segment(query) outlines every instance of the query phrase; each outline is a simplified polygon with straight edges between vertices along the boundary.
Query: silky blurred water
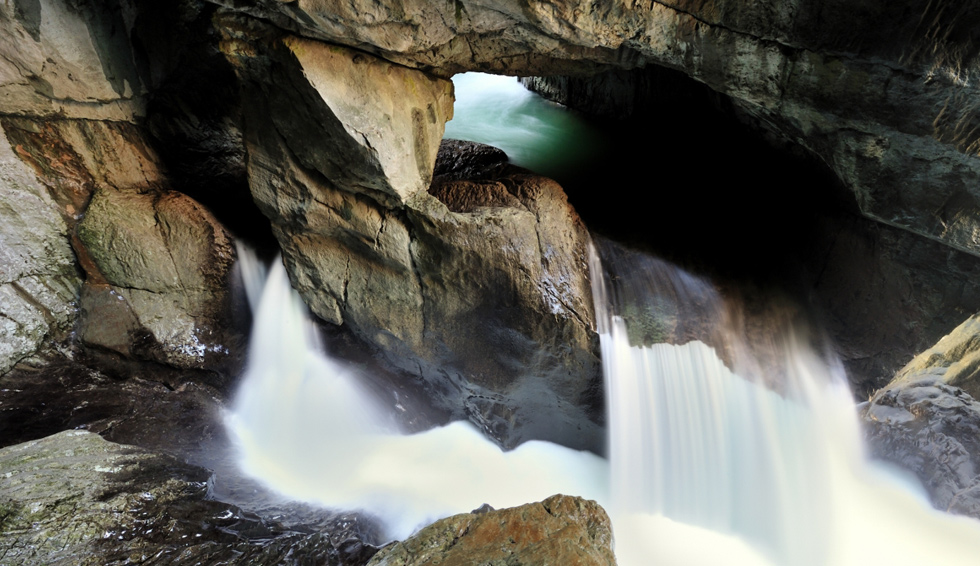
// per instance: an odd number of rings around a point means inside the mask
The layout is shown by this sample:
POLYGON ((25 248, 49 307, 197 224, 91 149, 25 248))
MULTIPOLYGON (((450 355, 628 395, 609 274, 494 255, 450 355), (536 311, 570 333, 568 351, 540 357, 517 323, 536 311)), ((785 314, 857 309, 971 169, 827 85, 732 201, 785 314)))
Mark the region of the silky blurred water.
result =
MULTIPOLYGON (((662 262, 645 277, 656 283, 647 289, 610 289, 597 255, 592 256, 592 280, 608 401, 609 460, 544 442, 529 442, 506 454, 464 421, 406 435, 361 384, 362 376, 331 359, 319 346, 307 314, 278 261, 265 277, 260 265, 243 252, 255 322, 247 368, 227 420, 243 471, 287 497, 331 508, 360 510, 380 518, 390 538, 403 538, 429 521, 489 504, 498 508, 541 500, 557 492, 597 499, 609 511, 614 523, 617 559, 621 565, 863 566, 869 564, 966 566, 980 563, 980 522, 932 510, 920 487, 865 457, 855 408, 839 365, 786 328, 782 340, 761 358, 726 321, 725 306, 710 283, 662 262), (710 318, 712 346, 686 337, 681 344, 631 345, 628 319, 614 304, 661 304, 667 294, 673 302, 695 297, 694 316, 710 318), (631 293, 627 301, 615 301, 615 294, 631 293)), ((543 173, 581 161, 603 139, 576 116, 524 90, 514 78, 468 74, 457 76, 456 118, 448 124, 446 136, 488 143, 504 149, 515 163, 543 173)), ((615 265, 616 272, 636 272, 641 266, 615 265)))
MULTIPOLYGON (((606 387, 611 491, 608 508, 617 533, 617 559, 621 565, 664 564, 826 566, 952 564, 964 566, 980 562, 980 522, 932 510, 924 491, 914 480, 870 460, 864 452, 858 419, 841 365, 830 356, 816 353, 803 333, 791 326, 781 328, 780 338, 768 345, 748 345, 725 311, 725 301, 714 293, 710 284, 661 261, 645 272, 651 291, 618 287, 618 279, 608 277, 594 248, 590 260, 606 387), (665 293, 678 302, 681 316, 714 304, 716 328, 707 330, 729 353, 736 372, 727 366, 712 348, 697 340, 674 344, 633 345, 630 341, 626 320, 616 312, 615 305, 654 300, 653 293, 665 293), (772 349, 766 359, 782 358, 777 365, 759 363, 758 348, 772 349), (686 306, 683 298, 697 298, 699 304, 686 306)), ((649 269, 650 263, 616 266, 617 271, 649 269)))
MULTIPOLYGON (((378 518, 389 539, 403 539, 418 528, 442 517, 474 510, 486 503, 498 509, 539 501, 557 493, 574 494, 603 502, 607 499, 608 484, 606 462, 594 454, 540 441, 527 442, 506 453, 467 422, 456 422, 416 434, 402 434, 393 418, 373 399, 357 373, 332 359, 320 349, 304 304, 290 285, 281 261, 274 262, 265 281, 260 269, 242 270, 254 279, 245 287, 262 290, 254 322, 247 367, 226 422, 237 449, 242 470, 288 498, 340 510, 358 510, 378 518)), ((251 257, 246 249, 238 253, 251 257)))

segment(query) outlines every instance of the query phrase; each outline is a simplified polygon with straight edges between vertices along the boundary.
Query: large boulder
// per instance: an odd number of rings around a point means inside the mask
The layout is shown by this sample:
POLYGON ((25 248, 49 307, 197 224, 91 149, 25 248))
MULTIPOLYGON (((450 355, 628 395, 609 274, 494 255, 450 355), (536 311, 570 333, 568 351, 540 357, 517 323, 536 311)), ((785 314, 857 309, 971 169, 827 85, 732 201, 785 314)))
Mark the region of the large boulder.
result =
POLYGON ((934 377, 924 378, 887 388, 875 395, 861 413, 872 456, 891 462, 913 473, 921 481, 935 508, 980 519, 980 404, 961 389, 951 386, 934 377))
POLYGON ((86 277, 77 304, 81 310, 78 335, 85 344, 130 357, 151 360, 185 368, 221 368, 240 341, 230 323, 228 278, 235 255, 228 234, 209 212, 189 197, 170 189, 165 171, 140 130, 131 123, 90 120, 41 120, 25 118, 5 118, 2 124, 8 138, 15 144, 17 155, 43 182, 64 227, 69 264, 76 264, 86 277))
POLYGON ((168 456, 103 440, 99 435, 82 431, 68 431, 44 438, 0 449, 0 467, 4 472, 4 480, 0 486, 0 541, 5 565, 100 565, 138 562, 142 564, 169 564, 186 561, 200 565, 239 563, 260 564, 332 564, 363 563, 370 554, 353 556, 336 547, 326 535, 306 529, 290 530, 273 523, 267 523, 230 505, 209 499, 209 471, 185 464, 168 456))
POLYGON ((385 547, 369 562, 369 566, 411 566, 427 564, 504 564, 515 566, 571 565, 580 566, 611 566, 616 563, 612 548, 613 539, 611 524, 604 510, 596 502, 574 497, 557 495, 540 502, 502 510, 480 510, 443 519, 426 527, 408 539, 385 547))
POLYGON ((143 193, 105 188, 96 192, 78 229, 79 238, 94 262, 83 296, 84 316, 81 335, 83 341, 113 350, 128 356, 133 355, 182 367, 204 368, 228 354, 227 337, 222 326, 227 304, 228 277, 234 254, 229 236, 209 212, 187 196, 173 191, 143 193), (106 317, 112 317, 113 324, 106 324, 106 317))
POLYGON ((545 438, 581 448, 601 449, 601 378, 599 374, 585 255, 587 233, 555 182, 512 170, 498 179, 472 182, 456 179, 428 191, 445 120, 451 115, 451 83, 354 51, 281 34, 268 26, 240 17, 224 17, 225 49, 243 81, 250 186, 257 203, 271 221, 294 286, 318 317, 345 326, 382 352, 393 366, 426 381, 436 402, 459 418, 467 417, 507 447, 531 438, 545 438))
POLYGON ((929 349, 919 355, 900 371, 888 386, 874 395, 862 411, 872 454, 911 471, 921 480, 936 508, 980 518, 980 404, 973 395, 980 392, 978 385, 978 354, 980 350, 980 315, 974 315, 929 349))
MULTIPOLYGON (((204 207, 174 189, 165 168, 139 122, 146 114, 147 85, 156 87, 174 70, 167 57, 187 50, 174 44, 146 46, 146 19, 153 15, 144 3, 41 0, 0 6, 0 105, 4 175, 0 187, 8 202, 4 224, 5 262, 18 265, 2 272, 5 312, 0 373, 43 342, 59 342, 78 318, 78 337, 87 346, 122 357, 156 361, 183 368, 229 369, 230 355, 241 340, 229 323, 228 278, 234 255, 226 231, 204 207), (84 285, 79 290, 78 274, 84 274, 84 285)), ((177 19, 210 22, 199 14, 202 5, 192 0, 173 10, 181 15, 157 21, 162 26, 174 27, 177 19)), ((224 129, 234 141, 234 127, 224 129)))

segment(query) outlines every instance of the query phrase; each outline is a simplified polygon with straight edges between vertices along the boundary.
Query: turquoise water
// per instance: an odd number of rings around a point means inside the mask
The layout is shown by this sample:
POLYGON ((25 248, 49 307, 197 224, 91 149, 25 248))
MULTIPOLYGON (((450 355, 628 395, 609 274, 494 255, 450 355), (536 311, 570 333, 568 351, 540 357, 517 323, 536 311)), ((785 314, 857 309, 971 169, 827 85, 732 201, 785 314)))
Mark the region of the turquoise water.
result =
POLYGON ((606 145, 605 135, 578 115, 525 89, 516 78, 478 73, 464 73, 454 77, 456 100, 454 108, 455 118, 446 124, 445 138, 473 141, 495 146, 506 152, 511 162, 543 175, 559 179, 591 164, 606 145))

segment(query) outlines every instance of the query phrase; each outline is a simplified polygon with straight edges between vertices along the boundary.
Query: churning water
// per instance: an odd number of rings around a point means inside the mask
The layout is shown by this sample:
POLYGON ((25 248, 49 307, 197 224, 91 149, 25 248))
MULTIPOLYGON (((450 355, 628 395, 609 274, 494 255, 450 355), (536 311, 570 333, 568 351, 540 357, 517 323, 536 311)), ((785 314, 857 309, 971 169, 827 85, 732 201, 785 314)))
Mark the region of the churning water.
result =
POLYGON ((724 564, 806 566, 955 564, 964 566, 980 562, 980 522, 932 510, 918 485, 898 473, 870 462, 864 454, 856 411, 839 364, 818 355, 788 327, 772 348, 780 359, 773 367, 765 367, 726 320, 725 306, 709 284, 662 262, 647 271, 651 261, 616 268, 634 273, 632 279, 650 278, 650 294, 666 294, 671 302, 698 297, 697 311, 713 307, 716 328, 706 333, 718 338, 742 375, 735 375, 705 343, 631 345, 625 319, 616 312, 616 305, 656 300, 658 296, 635 296, 637 288, 616 288, 616 280, 605 276, 597 254, 592 253, 591 268, 607 394, 611 495, 608 508, 616 528, 617 557, 621 564, 717 565, 724 564), (763 383, 779 382, 778 394, 763 383))
MULTIPOLYGON (((290 285, 283 266, 278 260, 270 269, 255 316, 246 372, 226 421, 238 450, 244 471, 287 497, 336 509, 361 510, 380 519, 389 538, 404 538, 421 526, 439 518, 476 509, 486 502, 497 509, 541 500, 556 493, 578 494, 603 502, 607 499, 607 468, 604 460, 595 455, 536 440, 505 453, 467 422, 457 422, 416 434, 401 434, 396 424, 359 384, 357 375, 331 359, 320 350, 304 305, 290 285)), ((261 278, 261 271, 253 270, 252 277, 261 278)), ((261 288, 258 280, 247 287, 261 288)))
MULTIPOLYGON (((608 395, 610 460, 536 440, 505 454, 467 423, 459 422, 418 434, 401 434, 394 423, 358 383, 358 376, 330 359, 319 349, 302 301, 290 287, 284 268, 276 261, 264 285, 255 320, 248 367, 227 422, 236 441, 243 470, 285 496, 331 508, 361 510, 380 518, 390 538, 403 538, 429 521, 489 504, 499 508, 540 500, 555 493, 575 494, 600 501, 613 517, 617 558, 622 565, 819 565, 912 564, 975 565, 980 555, 980 523, 931 510, 924 497, 898 477, 869 463, 863 455, 854 407, 841 376, 805 346, 787 339, 782 393, 735 375, 706 344, 630 346, 624 319, 608 308, 611 302, 603 275, 593 277, 608 395)), ((710 286, 678 270, 669 284, 698 285, 701 296, 710 286)))

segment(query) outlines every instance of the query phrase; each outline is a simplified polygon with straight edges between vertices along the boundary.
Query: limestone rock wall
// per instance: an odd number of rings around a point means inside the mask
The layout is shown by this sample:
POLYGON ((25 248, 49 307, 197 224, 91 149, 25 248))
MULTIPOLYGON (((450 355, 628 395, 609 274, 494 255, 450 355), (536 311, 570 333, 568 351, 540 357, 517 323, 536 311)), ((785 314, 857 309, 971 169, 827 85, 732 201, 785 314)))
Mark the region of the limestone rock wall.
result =
POLYGON ((242 78, 250 188, 260 208, 270 218, 293 283, 315 314, 329 322, 346 325, 398 368, 427 384, 435 401, 458 418, 468 417, 503 444, 511 446, 531 438, 546 438, 597 450, 601 444, 599 379, 585 266, 586 231, 554 182, 524 175, 495 183, 509 200, 475 210, 451 210, 428 191, 445 120, 451 116, 451 83, 356 51, 296 38, 249 19, 236 16, 224 18, 224 48, 242 78))
POLYGON ((145 85, 163 80, 148 69, 136 30, 139 2, 96 3, 44 0, 4 4, 0 9, 0 105, 4 178, 0 184, 4 215, 5 252, 3 282, 10 299, 4 301, 1 375, 18 359, 46 344, 64 341, 74 329, 83 344, 130 358, 155 361, 183 368, 216 368, 229 363, 229 346, 236 338, 230 333, 227 286, 233 255, 227 232, 204 207, 177 191, 142 125, 149 93, 145 85))
POLYGON ((70 243, 68 228, 57 204, 29 166, 20 160, 6 137, 0 135, 0 298, 0 375, 6 372, 18 361, 38 349, 45 340, 57 340, 70 330, 77 317, 78 295, 81 282, 70 243))
POLYGON ((823 161, 854 194, 864 215, 979 255, 980 166, 977 156, 980 140, 976 40, 980 11, 969 5, 953 7, 924 0, 839 2, 767 2, 747 4, 733 0, 646 2, 607 0, 602 2, 514 0, 386 5, 309 0, 286 4, 264 0, 224 2, 233 9, 258 14, 298 33, 376 53, 387 59, 445 75, 469 69, 521 75, 588 74, 609 67, 632 68, 653 64, 679 70, 730 97, 743 114, 779 139, 802 147, 823 161))
POLYGON ((0 107, 6 113, 43 117, 66 116, 102 120, 128 120, 142 112, 145 92, 127 34, 127 14, 117 2, 104 3, 86 0, 67 2, 60 0, 35 0, 22 2, 5 2, 0 8, 0 60, 0 107))

